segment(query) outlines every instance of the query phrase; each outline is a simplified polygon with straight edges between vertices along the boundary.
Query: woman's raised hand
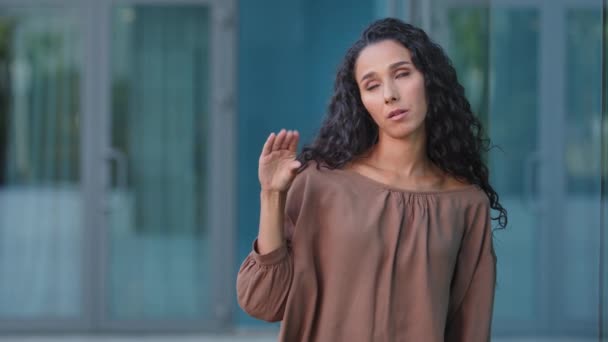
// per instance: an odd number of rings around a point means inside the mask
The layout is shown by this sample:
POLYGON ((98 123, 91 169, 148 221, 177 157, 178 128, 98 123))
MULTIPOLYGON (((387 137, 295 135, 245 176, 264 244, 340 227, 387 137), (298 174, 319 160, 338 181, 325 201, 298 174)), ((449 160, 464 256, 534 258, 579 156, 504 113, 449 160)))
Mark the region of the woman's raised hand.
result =
POLYGON ((296 131, 287 131, 283 129, 277 134, 271 132, 265 143, 259 161, 259 168, 258 173, 262 191, 269 191, 286 192, 289 188, 296 175, 296 171, 302 164, 295 159, 300 134, 296 131))

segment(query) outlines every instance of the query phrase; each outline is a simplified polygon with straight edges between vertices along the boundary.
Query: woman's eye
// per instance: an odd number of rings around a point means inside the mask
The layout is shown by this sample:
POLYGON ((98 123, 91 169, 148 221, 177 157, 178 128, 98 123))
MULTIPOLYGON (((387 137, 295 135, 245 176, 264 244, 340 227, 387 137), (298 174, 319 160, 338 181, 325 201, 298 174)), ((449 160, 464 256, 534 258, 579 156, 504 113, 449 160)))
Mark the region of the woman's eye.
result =
POLYGON ((378 87, 378 85, 374 85, 367 87, 366 91, 367 90, 370 91, 378 87))
POLYGON ((403 72, 396 75, 397 78, 408 76, 411 73, 407 72, 403 72))

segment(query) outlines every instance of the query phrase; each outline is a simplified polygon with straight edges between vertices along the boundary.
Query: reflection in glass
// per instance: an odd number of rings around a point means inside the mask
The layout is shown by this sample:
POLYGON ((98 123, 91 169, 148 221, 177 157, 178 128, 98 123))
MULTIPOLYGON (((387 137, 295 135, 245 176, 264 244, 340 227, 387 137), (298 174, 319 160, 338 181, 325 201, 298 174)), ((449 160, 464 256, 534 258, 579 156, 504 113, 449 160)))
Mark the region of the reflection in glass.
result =
POLYGON ((484 128, 488 129, 489 85, 489 78, 488 74, 489 66, 489 44, 488 40, 489 30, 489 9, 481 6, 475 7, 456 7, 447 9, 447 21, 449 29, 449 39, 445 44, 447 52, 457 71, 459 81, 464 87, 473 112, 482 122, 484 128))

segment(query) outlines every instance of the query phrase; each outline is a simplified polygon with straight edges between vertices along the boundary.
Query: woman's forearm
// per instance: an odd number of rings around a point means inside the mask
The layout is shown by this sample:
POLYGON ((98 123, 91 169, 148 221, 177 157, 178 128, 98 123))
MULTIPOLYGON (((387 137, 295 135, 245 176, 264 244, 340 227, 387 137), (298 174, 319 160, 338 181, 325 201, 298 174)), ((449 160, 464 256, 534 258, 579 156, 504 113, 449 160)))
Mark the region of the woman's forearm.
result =
POLYGON ((286 192, 282 191, 274 191, 262 190, 260 195, 261 197, 261 203, 259 231, 257 245, 259 254, 266 254, 275 250, 282 246, 285 242, 284 232, 283 231, 286 196, 286 192))

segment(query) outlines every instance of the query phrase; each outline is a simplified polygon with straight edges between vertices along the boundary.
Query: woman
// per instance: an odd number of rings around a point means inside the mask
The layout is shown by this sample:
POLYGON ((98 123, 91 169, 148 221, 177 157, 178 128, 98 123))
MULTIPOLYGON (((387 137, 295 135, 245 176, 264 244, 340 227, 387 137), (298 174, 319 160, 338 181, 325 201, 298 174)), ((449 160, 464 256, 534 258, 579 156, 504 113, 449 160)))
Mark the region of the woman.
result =
POLYGON ((461 341, 465 342, 489 341, 496 275, 492 236, 490 209, 497 209, 499 226, 506 226, 507 216, 488 180, 488 170, 480 155, 488 148, 480 124, 473 114, 448 57, 422 30, 395 19, 383 19, 371 24, 348 52, 338 73, 327 117, 316 139, 296 158, 298 131, 284 131, 270 135, 264 145, 259 162, 259 177, 262 189, 259 234, 252 251, 241 266, 237 281, 238 300, 243 309, 252 316, 269 321, 282 321, 280 341, 461 341))

